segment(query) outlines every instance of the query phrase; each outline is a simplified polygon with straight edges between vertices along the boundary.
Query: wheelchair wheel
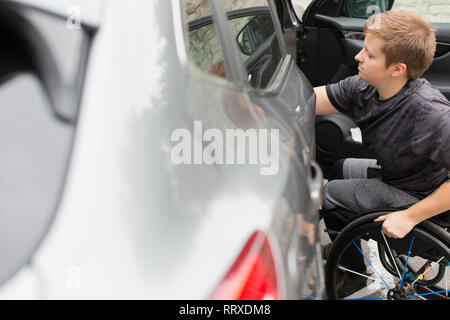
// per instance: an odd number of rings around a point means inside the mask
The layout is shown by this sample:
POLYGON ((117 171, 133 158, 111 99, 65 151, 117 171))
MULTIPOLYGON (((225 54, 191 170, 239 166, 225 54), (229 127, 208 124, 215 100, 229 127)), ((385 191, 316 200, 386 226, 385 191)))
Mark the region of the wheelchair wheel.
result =
POLYGON ((386 237, 381 231, 382 223, 366 222, 343 230, 336 239, 327 259, 326 270, 326 282, 328 298, 335 300, 339 299, 356 300, 423 300, 450 299, 450 274, 450 251, 448 241, 422 225, 416 226, 404 239, 394 239, 386 237))

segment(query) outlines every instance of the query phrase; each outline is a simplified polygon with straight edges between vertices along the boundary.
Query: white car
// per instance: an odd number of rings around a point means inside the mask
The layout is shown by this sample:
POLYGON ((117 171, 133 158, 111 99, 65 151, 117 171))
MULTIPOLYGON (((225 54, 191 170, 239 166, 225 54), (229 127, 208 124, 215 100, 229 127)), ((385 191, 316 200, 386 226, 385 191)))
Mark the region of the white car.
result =
POLYGON ((96 0, 82 1, 7 0, 0 2, 0 55, 0 147, 0 299, 323 299, 324 282, 318 230, 319 193, 322 183, 321 171, 314 161, 314 114, 315 98, 311 84, 301 72, 287 46, 272 0, 223 1, 185 0, 96 0), (256 147, 251 132, 277 135, 264 157, 260 136, 257 158, 250 158, 256 147), (220 157, 219 144, 212 144, 213 138, 236 139, 232 151, 223 140, 226 155, 243 149, 245 159, 220 157))

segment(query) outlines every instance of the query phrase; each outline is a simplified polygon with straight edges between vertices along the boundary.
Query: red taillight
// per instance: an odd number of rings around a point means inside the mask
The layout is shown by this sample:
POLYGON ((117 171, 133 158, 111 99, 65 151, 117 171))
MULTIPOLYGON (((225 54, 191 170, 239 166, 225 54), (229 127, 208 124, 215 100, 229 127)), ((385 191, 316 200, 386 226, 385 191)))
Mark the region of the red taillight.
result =
POLYGON ((214 291, 209 299, 220 300, 275 300, 279 299, 276 271, 273 256, 267 236, 263 232, 257 231, 250 238, 237 259, 227 274, 214 291))

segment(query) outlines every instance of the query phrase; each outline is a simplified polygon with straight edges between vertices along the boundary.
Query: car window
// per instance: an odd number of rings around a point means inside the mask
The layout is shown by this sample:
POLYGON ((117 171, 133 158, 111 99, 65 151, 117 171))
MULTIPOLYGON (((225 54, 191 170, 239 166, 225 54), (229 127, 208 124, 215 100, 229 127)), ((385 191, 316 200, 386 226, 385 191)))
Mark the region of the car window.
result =
POLYGON ((343 15, 345 16, 357 18, 367 18, 376 13, 389 10, 398 11, 403 10, 416 12, 432 23, 450 23, 450 12, 448 9, 448 5, 446 1, 438 0, 419 0, 415 1, 405 0, 345 0, 343 6, 343 15))
POLYGON ((226 77, 222 61, 224 57, 215 23, 212 16, 212 11, 208 0, 181 0, 181 7, 183 11, 184 24, 185 30, 186 46, 189 62, 195 67, 201 71, 209 74, 213 76, 226 77))
POLYGON ((367 19, 374 14, 387 11, 391 8, 392 4, 392 0, 345 0, 343 3, 343 15, 347 17, 367 19))
POLYGON ((257 88, 263 88, 267 87, 277 68, 283 57, 281 44, 276 32, 275 19, 272 14, 267 0, 242 0, 240 1, 223 1, 223 5, 226 11, 228 21, 239 48, 241 57, 249 75, 250 83, 257 88))
POLYGON ((301 19, 306 9, 313 0, 291 0, 295 11, 298 17, 301 19))
POLYGON ((448 1, 436 0, 421 0, 417 1, 405 0, 395 0, 392 10, 402 10, 413 11, 421 15, 430 22, 435 23, 450 23, 450 13, 448 1))
MULTIPOLYGON (((222 0, 222 5, 226 12, 229 24, 238 47, 241 59, 247 71, 251 84, 257 88, 265 88, 269 83, 283 57, 280 41, 275 30, 275 23, 267 0, 252 0, 226 1, 222 0)), ((185 23, 185 33, 188 58, 191 64, 201 71, 210 75, 222 77, 226 76, 223 60, 224 56, 217 30, 217 26, 212 16, 212 11, 208 0, 181 0, 185 23)))

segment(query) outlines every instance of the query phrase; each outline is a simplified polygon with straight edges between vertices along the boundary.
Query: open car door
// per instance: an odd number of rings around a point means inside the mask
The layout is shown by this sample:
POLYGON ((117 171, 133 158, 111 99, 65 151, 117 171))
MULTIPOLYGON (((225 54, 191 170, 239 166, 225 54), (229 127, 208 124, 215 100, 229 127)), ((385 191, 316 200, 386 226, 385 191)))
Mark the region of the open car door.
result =
MULTIPOLYGON (((426 72, 423 77, 450 99, 450 16, 436 14, 439 8, 430 4, 425 4, 414 6, 409 1, 401 0, 313 0, 306 10, 302 18, 302 26, 299 30, 298 41, 297 61, 301 69, 314 86, 319 86, 337 82, 347 77, 358 73, 358 64, 354 58, 363 47, 364 38, 363 31, 367 19, 375 13, 391 10, 412 10, 422 15, 435 26, 437 37, 437 51, 432 65, 426 72)), ((356 124, 344 114, 317 116, 316 124, 317 160, 321 165, 326 177, 329 173, 329 167, 336 160, 349 157, 370 157, 370 154, 365 154, 362 148, 361 138, 356 124)))

